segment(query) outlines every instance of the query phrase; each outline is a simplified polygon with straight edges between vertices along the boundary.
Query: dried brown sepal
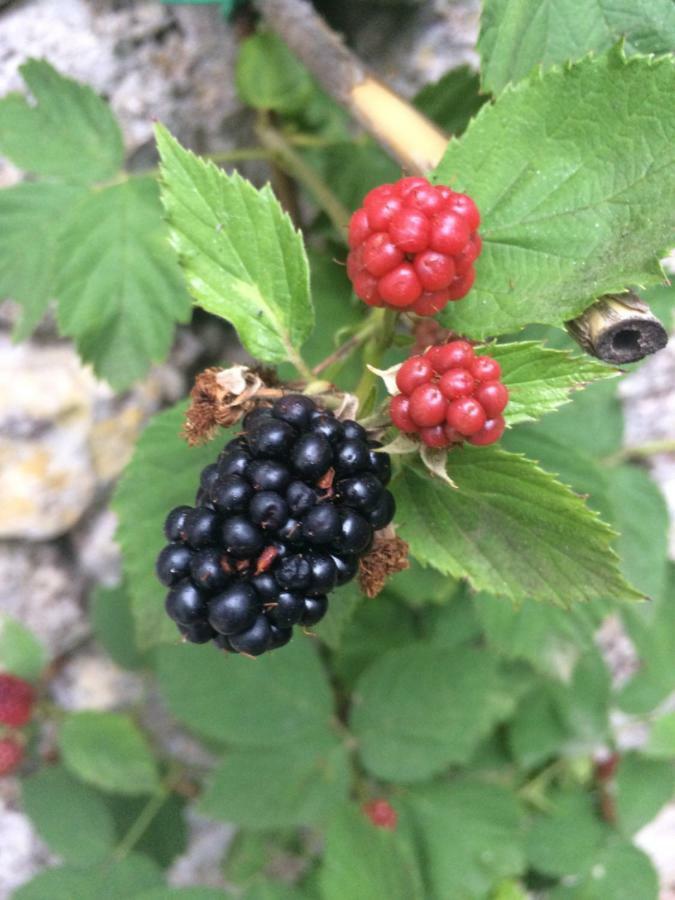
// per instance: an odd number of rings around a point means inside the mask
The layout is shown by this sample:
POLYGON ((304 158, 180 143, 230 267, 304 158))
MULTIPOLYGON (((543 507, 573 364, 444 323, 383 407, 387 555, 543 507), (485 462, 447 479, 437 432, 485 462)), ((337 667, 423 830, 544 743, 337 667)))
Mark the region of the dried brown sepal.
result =
POLYGON ((281 389, 268 387, 258 373, 242 365, 238 365, 225 369, 215 367, 204 370, 197 376, 190 395, 191 402, 187 412, 182 435, 191 446, 203 444, 211 439, 219 427, 231 427, 264 399, 273 399, 283 394, 281 389))
POLYGON ((372 598, 378 595, 384 587, 388 580, 393 575, 410 567, 408 556, 409 546, 405 541, 395 535, 392 525, 376 533, 374 545, 368 554, 361 559, 359 565, 359 584, 363 592, 367 597, 372 598))

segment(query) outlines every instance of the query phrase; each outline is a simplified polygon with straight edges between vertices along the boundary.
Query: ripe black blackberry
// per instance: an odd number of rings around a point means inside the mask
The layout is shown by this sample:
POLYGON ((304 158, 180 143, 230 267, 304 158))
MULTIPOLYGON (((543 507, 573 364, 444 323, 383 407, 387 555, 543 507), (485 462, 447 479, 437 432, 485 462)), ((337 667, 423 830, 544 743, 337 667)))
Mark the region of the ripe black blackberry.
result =
POLYGON ((355 421, 341 421, 306 396, 288 394, 269 407, 259 407, 244 418, 243 433, 226 444, 216 461, 203 469, 194 508, 182 506, 170 511, 164 526, 168 543, 158 557, 156 569, 159 580, 170 589, 165 608, 185 639, 194 643, 214 642, 222 650, 256 656, 285 645, 292 638, 293 626, 312 627, 326 614, 329 591, 356 577, 359 558, 371 548, 374 531, 387 526, 395 513, 394 498, 386 488, 391 475, 390 459, 355 421))

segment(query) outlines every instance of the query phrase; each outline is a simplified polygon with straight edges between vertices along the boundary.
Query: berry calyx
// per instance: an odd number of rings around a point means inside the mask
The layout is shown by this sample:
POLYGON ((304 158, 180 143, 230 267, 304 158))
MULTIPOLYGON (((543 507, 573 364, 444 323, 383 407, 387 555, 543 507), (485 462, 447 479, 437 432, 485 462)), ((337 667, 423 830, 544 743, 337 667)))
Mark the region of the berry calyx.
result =
POLYGON ((442 345, 431 346, 424 353, 412 356, 401 365, 396 375, 396 384, 400 392, 390 398, 390 414, 393 425, 406 434, 417 434, 424 445, 431 448, 444 448, 467 441, 477 446, 486 446, 500 439, 505 428, 503 413, 509 398, 508 388, 500 381, 501 369, 497 361, 486 355, 476 355, 471 344, 463 340, 455 340, 442 345))
POLYGON ((398 817, 396 812, 389 802, 383 798, 366 802, 362 807, 363 811, 370 820, 376 827, 388 830, 396 830, 398 817))
POLYGON ((365 196, 362 207, 353 214, 349 224, 348 241, 350 249, 347 259, 347 272, 356 294, 369 305, 403 309, 425 316, 435 315, 449 302, 461 299, 470 291, 475 275, 473 265, 481 250, 481 241, 477 229, 481 221, 478 209, 471 198, 442 185, 437 186, 420 177, 404 178, 393 184, 380 185, 365 196))
POLYGON ((385 488, 391 477, 390 460, 360 424, 350 420, 341 421, 306 396, 288 393, 270 406, 258 407, 243 418, 243 433, 225 446, 216 462, 204 467, 194 507, 180 507, 169 513, 164 530, 170 542, 161 552, 156 564, 158 578, 169 590, 164 607, 184 640, 194 643, 212 642, 227 652, 255 656, 288 644, 295 626, 307 629, 318 623, 327 612, 329 592, 357 576, 360 557, 370 549, 376 531, 390 524, 396 511, 393 495, 385 488))
POLYGON ((19 728, 25 725, 30 719, 35 699, 35 692, 31 685, 19 677, 6 673, 0 673, 0 723, 15 728, 19 728))

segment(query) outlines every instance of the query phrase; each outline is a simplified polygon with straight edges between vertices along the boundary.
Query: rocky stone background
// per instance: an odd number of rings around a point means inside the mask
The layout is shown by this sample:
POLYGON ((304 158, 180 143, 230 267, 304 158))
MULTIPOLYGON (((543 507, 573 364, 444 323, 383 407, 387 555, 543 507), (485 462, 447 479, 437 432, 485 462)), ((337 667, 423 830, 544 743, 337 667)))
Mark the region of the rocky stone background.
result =
MULTIPOLYGON (((120 578, 120 555, 114 541, 115 520, 107 505, 112 485, 131 454, 138 433, 152 412, 184 395, 200 360, 237 353, 232 339, 221 327, 198 320, 192 328, 180 328, 170 360, 129 393, 117 397, 82 366, 69 343, 58 339, 48 320, 31 341, 16 347, 9 338, 16 311, 8 301, 0 310, 0 610, 20 619, 40 638, 58 669, 50 687, 53 701, 66 709, 110 710, 126 705, 144 689, 139 676, 120 670, 92 640, 87 615, 87 598, 95 584, 114 585, 120 578)), ((16 69, 28 56, 45 57, 65 73, 89 83, 108 99, 122 122, 130 164, 152 165, 152 119, 161 119, 185 143, 200 151, 216 151, 250 142, 249 119, 238 103, 233 84, 236 36, 215 7, 165 6, 154 0, 6 0, 0 3, 0 95, 22 86, 16 69)), ((404 29, 392 24, 391 13, 373 3, 363 4, 369 14, 360 16, 356 48, 406 95, 458 64, 478 62, 474 48, 478 22, 479 0, 408 2, 404 29)), ((628 445, 675 436, 675 347, 673 343, 623 384, 628 445)), ((0 780, 0 900, 53 861, 21 811, 18 784, 12 778, 0 780)), ((223 886, 219 863, 233 833, 229 827, 206 822, 189 813, 190 842, 186 853, 174 863, 170 880, 176 885, 203 884, 223 886)), ((675 897, 675 805, 640 833, 639 841, 661 870, 664 897, 675 897)), ((204 762, 203 750, 168 721, 159 705, 150 703, 146 724, 181 757, 204 762)), ((675 455, 655 456, 650 467, 665 493, 675 522, 675 455)), ((630 658, 631 649, 611 625, 603 639, 617 665, 630 658)), ((0 159, 0 186, 13 183, 20 175, 0 159)), ((327 4, 338 17, 348 15, 349 4, 327 4)), ((675 531, 670 544, 675 555, 675 531)))

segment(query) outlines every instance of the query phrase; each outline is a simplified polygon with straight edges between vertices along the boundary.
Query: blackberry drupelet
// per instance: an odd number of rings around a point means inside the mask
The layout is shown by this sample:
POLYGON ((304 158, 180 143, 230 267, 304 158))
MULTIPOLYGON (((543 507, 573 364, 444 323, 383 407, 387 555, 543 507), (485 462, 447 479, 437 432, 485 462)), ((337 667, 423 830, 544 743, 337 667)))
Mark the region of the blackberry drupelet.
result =
POLYGON ((372 545, 374 531, 389 525, 395 513, 394 498, 386 488, 391 474, 390 460, 357 422, 341 421, 303 395, 287 394, 270 406, 256 408, 244 418, 243 433, 226 445, 215 462, 203 469, 195 507, 180 506, 169 513, 164 530, 168 543, 157 559, 157 576, 169 589, 165 608, 185 640, 194 643, 212 642, 222 650, 256 656, 289 643, 295 625, 307 628, 317 624, 326 613, 330 591, 356 577, 359 559, 372 545))

